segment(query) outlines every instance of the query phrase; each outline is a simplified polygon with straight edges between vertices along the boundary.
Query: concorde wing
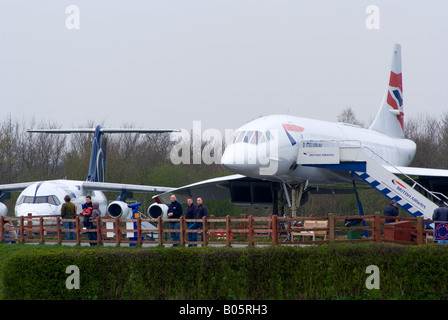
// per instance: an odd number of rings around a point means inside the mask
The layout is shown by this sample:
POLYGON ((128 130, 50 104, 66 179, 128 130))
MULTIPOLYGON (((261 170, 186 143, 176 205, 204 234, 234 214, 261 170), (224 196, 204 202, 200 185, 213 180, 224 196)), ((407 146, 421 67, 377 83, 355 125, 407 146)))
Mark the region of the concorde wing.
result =
POLYGON ((84 190, 92 190, 111 191, 126 192, 149 193, 153 193, 168 192, 174 189, 170 187, 156 186, 140 185, 117 183, 96 182, 85 181, 81 185, 84 190))
MULTIPOLYGON (((153 197, 157 203, 170 203, 170 197, 172 194, 176 195, 178 201, 185 204, 188 197, 192 197, 195 201, 197 197, 202 197, 204 201, 231 199, 233 203, 238 204, 247 203, 251 202, 250 191, 251 185, 264 181, 249 178, 239 174, 224 176, 210 179, 173 189, 168 192, 162 193, 153 197)), ((267 182, 267 187, 270 191, 271 182, 267 182)))
MULTIPOLYGON (((274 181, 252 178, 238 174, 231 175, 210 179, 173 189, 168 192, 157 195, 152 198, 159 203, 170 204, 170 195, 174 194, 181 203, 185 203, 188 197, 195 199, 200 196, 204 201, 215 200, 222 200, 229 199, 235 205, 243 207, 268 207, 273 205, 275 195, 278 191, 279 181, 274 181)), ((315 194, 320 194, 353 193, 353 189, 345 188, 338 189, 334 188, 310 188, 306 191, 315 194)), ((285 188, 290 192, 290 186, 284 185, 285 188)))
POLYGON ((441 198, 447 198, 448 194, 448 170, 444 169, 423 168, 419 167, 400 167, 384 166, 387 170, 395 174, 404 176, 403 180, 407 182, 411 185, 415 181, 428 190, 434 193, 440 193, 446 196, 441 198))
POLYGON ((421 168, 419 167, 402 167, 384 166, 386 169, 395 174, 402 174, 411 176, 426 177, 448 178, 448 170, 444 169, 421 168))

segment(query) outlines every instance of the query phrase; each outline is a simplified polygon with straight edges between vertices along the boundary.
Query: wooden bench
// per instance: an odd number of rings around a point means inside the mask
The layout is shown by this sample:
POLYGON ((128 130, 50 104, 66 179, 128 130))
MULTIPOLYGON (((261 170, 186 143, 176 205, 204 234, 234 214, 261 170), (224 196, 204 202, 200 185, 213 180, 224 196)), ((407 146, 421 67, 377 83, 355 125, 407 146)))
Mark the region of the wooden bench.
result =
POLYGON ((311 237, 313 237, 313 241, 315 241, 316 236, 319 237, 323 237, 323 240, 326 240, 327 234, 327 230, 311 230, 314 229, 327 228, 328 226, 328 220, 305 220, 304 223, 303 227, 292 227, 291 238, 292 241, 294 241, 294 236, 311 237))

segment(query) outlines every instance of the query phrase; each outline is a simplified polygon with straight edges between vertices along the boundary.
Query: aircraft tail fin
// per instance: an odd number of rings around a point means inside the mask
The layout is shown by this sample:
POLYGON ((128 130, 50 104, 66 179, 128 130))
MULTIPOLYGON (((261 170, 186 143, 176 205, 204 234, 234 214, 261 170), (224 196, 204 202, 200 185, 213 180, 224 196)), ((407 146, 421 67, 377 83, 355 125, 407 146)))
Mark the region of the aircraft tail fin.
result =
POLYGON ((107 140, 102 131, 101 126, 97 126, 95 129, 94 137, 92 145, 92 150, 91 155, 88 175, 86 181, 95 182, 104 182, 106 162, 106 152, 107 140))
POLYGON ((26 132, 48 133, 57 134, 84 133, 94 133, 89 169, 86 181, 95 182, 104 182, 106 163, 106 154, 107 140, 104 134, 107 133, 136 133, 143 134, 160 133, 179 132, 179 129, 131 129, 133 128, 125 129, 103 128, 99 125, 95 128, 67 129, 30 129, 26 132))
POLYGON ((395 44, 393 53, 392 64, 391 63, 389 82, 381 106, 372 124, 369 129, 380 132, 389 136, 399 138, 404 138, 404 123, 403 100, 402 68, 401 63, 401 45, 395 44))

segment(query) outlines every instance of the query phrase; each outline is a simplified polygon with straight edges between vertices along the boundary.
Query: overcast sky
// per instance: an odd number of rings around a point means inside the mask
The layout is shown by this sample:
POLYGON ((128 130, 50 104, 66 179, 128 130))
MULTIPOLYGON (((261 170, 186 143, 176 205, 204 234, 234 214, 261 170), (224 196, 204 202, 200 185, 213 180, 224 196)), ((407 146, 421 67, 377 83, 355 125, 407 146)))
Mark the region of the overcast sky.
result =
POLYGON ((143 128, 191 128, 194 120, 202 120, 202 128, 233 129, 261 115, 286 114, 335 121, 344 108, 351 107, 360 121, 370 122, 376 114, 386 88, 394 43, 401 43, 402 49, 405 117, 416 117, 423 112, 436 116, 448 111, 448 92, 446 76, 448 69, 448 1, 360 0, 345 1, 253 0, 69 0, 1 0, 0 5, 0 37, 2 50, 0 68, 0 100, 3 120, 9 115, 16 120, 52 120, 65 127, 76 127, 86 124, 89 119, 109 127, 118 127, 128 124, 143 128), (365 24, 371 15, 365 11, 370 4, 379 8, 379 29, 368 29, 365 24), (74 13, 65 13, 70 4, 79 8, 79 29, 68 29, 66 22, 73 26, 74 13))

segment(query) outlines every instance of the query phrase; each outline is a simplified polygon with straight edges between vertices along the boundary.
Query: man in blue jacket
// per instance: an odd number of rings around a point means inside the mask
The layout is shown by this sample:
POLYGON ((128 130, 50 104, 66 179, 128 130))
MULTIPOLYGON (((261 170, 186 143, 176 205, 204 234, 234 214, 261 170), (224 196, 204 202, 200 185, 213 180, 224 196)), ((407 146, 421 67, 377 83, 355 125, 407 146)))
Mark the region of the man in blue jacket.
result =
MULTIPOLYGON (((435 222, 447 222, 448 220, 448 209, 445 205, 444 201, 440 200, 439 200, 438 204, 439 206, 438 208, 434 210, 432 218, 435 222)), ((448 242, 448 240, 438 240, 437 242, 441 244, 447 244, 448 242)))
MULTIPOLYGON (((168 218, 171 219, 180 219, 183 213, 181 204, 178 202, 175 195, 170 196, 171 203, 168 209, 168 218)), ((178 221, 176 222, 169 222, 170 229, 180 229, 180 222, 178 221)), ((172 241, 180 241, 180 233, 178 232, 171 232, 172 241)), ((180 245, 176 243, 172 245, 175 247, 180 245)))
MULTIPOLYGON (((197 201, 197 205, 195 211, 194 219, 201 219, 205 216, 208 216, 207 210, 206 206, 202 203, 202 198, 198 196, 197 201)), ((193 230, 201 229, 204 227, 203 226, 202 222, 196 222, 194 223, 188 227, 188 229, 193 230)), ((192 233, 192 241, 197 241, 197 233, 192 233)), ((193 245, 196 246, 196 244, 193 245)))
MULTIPOLYGON (((187 203, 188 205, 185 216, 186 219, 195 219, 195 216, 196 206, 194 203, 192 198, 190 197, 188 198, 187 199, 187 203)), ((196 239, 193 237, 197 234, 189 233, 188 234, 188 241, 197 241, 197 236, 196 239)), ((190 229, 192 229, 190 227, 196 223, 193 222, 187 222, 187 228, 190 229)), ((189 246, 189 247, 193 245, 191 244, 187 245, 189 246)))
MULTIPOLYGON (((385 216, 396 217, 398 217, 399 213, 398 214, 398 209, 396 200, 392 200, 389 205, 385 207, 384 214, 385 216)), ((396 221, 395 219, 387 219, 386 217, 385 222, 386 223, 392 223, 396 221)))

